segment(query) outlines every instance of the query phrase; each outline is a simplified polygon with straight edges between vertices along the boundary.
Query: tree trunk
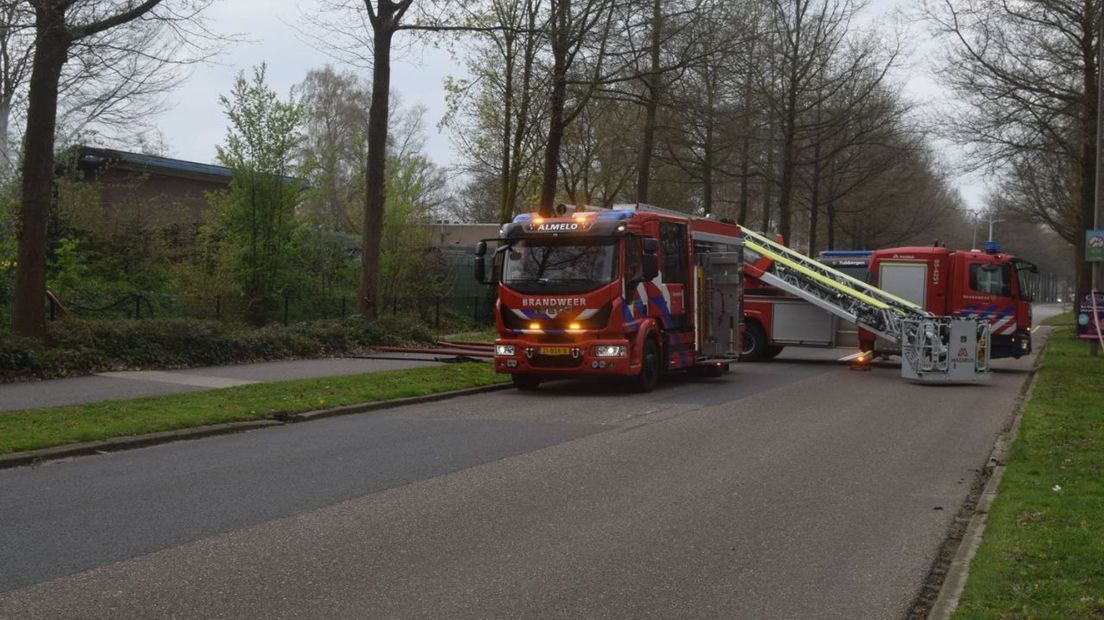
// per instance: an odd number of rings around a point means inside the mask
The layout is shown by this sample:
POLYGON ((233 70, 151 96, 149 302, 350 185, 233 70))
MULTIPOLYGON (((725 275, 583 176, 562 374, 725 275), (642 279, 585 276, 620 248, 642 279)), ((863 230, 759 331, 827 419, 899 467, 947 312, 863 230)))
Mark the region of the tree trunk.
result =
POLYGON ((553 28, 552 37, 553 64, 552 87, 549 100, 549 133, 545 152, 542 187, 539 206, 542 213, 550 214, 554 206, 556 196, 561 144, 565 130, 564 114, 566 101, 568 31, 568 0, 559 0, 555 5, 555 14, 552 18, 553 28))
POLYGON ((4 168, 0 172, 0 178, 5 178, 7 173, 15 169, 14 163, 12 160, 10 141, 10 127, 11 107, 10 102, 6 102, 0 101, 0 167, 4 168))
POLYGON ((780 189, 778 230, 787 244, 791 243, 792 199, 796 160, 796 96, 794 92, 791 96, 791 105, 787 105, 786 116, 783 120, 783 134, 780 189))
POLYGON ((645 80, 648 97, 646 104, 646 116, 640 151, 637 188, 637 202, 646 203, 649 199, 650 175, 653 155, 656 125, 660 92, 660 50, 662 19, 661 5, 660 0, 653 0, 650 58, 650 73, 645 80))
MULTIPOLYGON (((808 252, 808 256, 814 256, 817 250, 819 218, 820 171, 819 165, 814 165, 810 202, 810 210, 808 252)), ((818 158, 820 149, 818 143, 817 150, 817 156, 818 158)))
POLYGON ((531 85, 536 48, 536 12, 531 3, 527 3, 528 25, 529 31, 526 35, 525 50, 523 58, 522 89, 516 124, 514 130, 512 155, 513 159, 511 167, 508 191, 512 207, 516 202, 518 197, 522 162, 522 149, 526 133, 529 129, 529 111, 531 99, 531 85))
POLYGON ((828 195, 826 203, 827 229, 827 249, 832 250, 836 249, 835 238, 836 240, 837 217, 835 204, 837 188, 836 181, 836 163, 835 156, 830 156, 828 172, 828 195))
POLYGON ((714 191, 713 171, 715 166, 714 143, 716 108, 715 102, 716 94, 715 74, 710 77, 707 95, 707 112, 705 120, 705 133, 703 145, 703 171, 702 175, 703 185, 703 214, 707 216, 713 213, 714 191))
POLYGON ((364 218, 361 262, 362 266, 358 305, 359 312, 366 318, 374 318, 378 313, 380 301, 378 297, 380 249, 386 193, 385 182, 389 105, 390 77, 390 48, 394 30, 393 17, 394 6, 388 2, 379 2, 378 25, 374 25, 372 93, 368 124, 366 174, 366 198, 364 218))
POLYGON ((751 150, 750 95, 745 92, 745 98, 743 128, 743 136, 741 142, 739 170, 740 170, 740 197, 738 221, 739 225, 746 225, 748 221, 749 210, 750 160, 751 150))
POLYGON ((56 126, 58 89, 61 72, 67 57, 70 40, 65 30, 64 13, 48 6, 38 10, 35 48, 28 97, 28 109, 22 187, 22 202, 13 312, 13 332, 24 337, 43 338, 46 332, 46 275, 47 227, 54 184, 54 138, 56 126))
POLYGON ((768 111, 770 117, 768 123, 768 134, 766 142, 766 163, 763 175, 763 185, 761 223, 763 233, 769 233, 771 226, 771 221, 773 194, 774 152, 774 142, 776 129, 775 116, 768 111))
POLYGON ((1078 221, 1079 227, 1076 233, 1074 245, 1077 289, 1081 291, 1089 291, 1092 286, 1092 267, 1085 259, 1085 235, 1083 231, 1093 227, 1096 202, 1096 150, 1098 102, 1098 73, 1096 39, 1093 35, 1094 28, 1090 26, 1082 40, 1082 51, 1084 98, 1084 109, 1082 114, 1081 141, 1081 184, 1079 196, 1078 221))
POLYGON ((506 32, 505 51, 505 69, 503 105, 503 122, 501 154, 499 223, 507 223, 513 216, 513 197, 510 193, 511 167, 512 160, 511 156, 514 88, 513 82, 514 66, 514 35, 506 32))

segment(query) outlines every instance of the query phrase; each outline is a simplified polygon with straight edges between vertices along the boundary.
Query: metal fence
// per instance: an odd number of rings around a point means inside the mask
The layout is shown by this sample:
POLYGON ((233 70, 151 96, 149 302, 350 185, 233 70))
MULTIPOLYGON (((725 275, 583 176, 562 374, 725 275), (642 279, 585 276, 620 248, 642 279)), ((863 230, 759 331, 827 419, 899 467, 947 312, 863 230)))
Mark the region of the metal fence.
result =
MULTIPOLYGON (((54 298, 48 300, 49 319, 55 320, 67 315, 84 318, 121 319, 188 318, 233 321, 244 320, 249 312, 244 299, 237 297, 209 296, 132 292, 113 296, 54 298)), ((493 289, 485 287, 475 294, 447 295, 420 297, 390 297, 382 299, 378 314, 415 317, 435 327, 458 322, 484 325, 493 324, 494 300, 493 289)), ((356 297, 352 295, 306 296, 290 291, 274 299, 265 313, 269 320, 286 324, 305 321, 342 318, 357 313, 356 297)))

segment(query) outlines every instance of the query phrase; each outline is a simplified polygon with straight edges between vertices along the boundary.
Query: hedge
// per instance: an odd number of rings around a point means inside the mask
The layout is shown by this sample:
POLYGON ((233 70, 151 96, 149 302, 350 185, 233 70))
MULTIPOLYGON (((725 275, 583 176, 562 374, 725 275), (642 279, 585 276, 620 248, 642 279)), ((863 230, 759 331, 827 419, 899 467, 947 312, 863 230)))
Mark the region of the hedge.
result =
POLYGON ((173 368, 345 354, 367 346, 430 343, 435 339, 433 333, 422 323, 397 317, 383 317, 374 321, 354 317, 281 326, 277 325, 254 328, 208 320, 182 319, 148 320, 92 320, 64 319, 50 324, 47 341, 41 342, 20 338, 6 334, 0 335, 0 381, 68 376, 115 370, 156 367, 173 368))

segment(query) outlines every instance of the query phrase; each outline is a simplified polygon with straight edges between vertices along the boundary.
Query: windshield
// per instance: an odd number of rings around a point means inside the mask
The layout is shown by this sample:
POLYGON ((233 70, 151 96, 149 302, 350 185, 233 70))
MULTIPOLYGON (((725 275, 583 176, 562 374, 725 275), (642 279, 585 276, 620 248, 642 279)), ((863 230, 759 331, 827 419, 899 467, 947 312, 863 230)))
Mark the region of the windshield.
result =
POLYGON ((522 292, 555 291, 568 292, 590 290, 614 280, 617 275, 617 257, 615 241, 611 239, 521 239, 513 243, 507 251, 503 271, 505 284, 522 292))

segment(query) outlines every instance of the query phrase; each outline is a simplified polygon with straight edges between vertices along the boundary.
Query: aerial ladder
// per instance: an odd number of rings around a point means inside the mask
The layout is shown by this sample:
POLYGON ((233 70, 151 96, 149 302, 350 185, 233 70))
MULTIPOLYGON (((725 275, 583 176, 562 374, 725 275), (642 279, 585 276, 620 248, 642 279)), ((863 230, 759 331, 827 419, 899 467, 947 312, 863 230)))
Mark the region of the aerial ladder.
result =
POLYGON ((962 382, 986 380, 990 377, 989 362, 990 335, 988 321, 965 318, 935 316, 920 306, 825 265, 763 235, 741 227, 744 236, 746 272, 765 283, 900 345, 902 353, 902 377, 927 382, 962 382))

